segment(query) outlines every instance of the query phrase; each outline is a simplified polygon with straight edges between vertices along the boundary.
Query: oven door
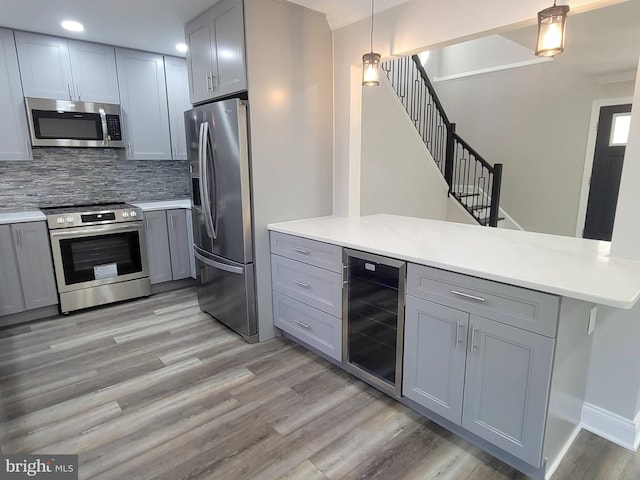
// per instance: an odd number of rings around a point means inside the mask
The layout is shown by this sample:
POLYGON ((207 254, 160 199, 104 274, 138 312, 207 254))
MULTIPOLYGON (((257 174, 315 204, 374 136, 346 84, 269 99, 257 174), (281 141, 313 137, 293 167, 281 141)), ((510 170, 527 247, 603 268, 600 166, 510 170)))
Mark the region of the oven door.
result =
POLYGON ((148 277, 146 243, 143 222, 122 224, 112 224, 50 231, 50 236, 58 290, 61 293, 92 287, 148 277))

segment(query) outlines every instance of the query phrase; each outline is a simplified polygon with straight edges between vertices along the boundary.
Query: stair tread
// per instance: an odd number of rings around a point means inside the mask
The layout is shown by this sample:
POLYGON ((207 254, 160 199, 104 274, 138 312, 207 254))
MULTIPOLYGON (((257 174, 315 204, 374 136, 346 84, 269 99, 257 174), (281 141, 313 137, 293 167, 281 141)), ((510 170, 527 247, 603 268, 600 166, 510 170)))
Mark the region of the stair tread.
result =
POLYGON ((455 196, 457 196, 459 198, 473 197, 481 195, 478 193, 467 193, 465 194, 455 194, 455 196))
MULTIPOLYGON (((486 218, 478 219, 477 219, 479 223, 483 226, 487 226, 489 222, 489 217, 484 217, 486 218)), ((504 218, 506 217, 498 217, 497 221, 499 222, 506 219, 504 218)))
POLYGON ((469 207, 473 210, 480 210, 488 208, 490 208, 490 205, 477 205, 469 207))

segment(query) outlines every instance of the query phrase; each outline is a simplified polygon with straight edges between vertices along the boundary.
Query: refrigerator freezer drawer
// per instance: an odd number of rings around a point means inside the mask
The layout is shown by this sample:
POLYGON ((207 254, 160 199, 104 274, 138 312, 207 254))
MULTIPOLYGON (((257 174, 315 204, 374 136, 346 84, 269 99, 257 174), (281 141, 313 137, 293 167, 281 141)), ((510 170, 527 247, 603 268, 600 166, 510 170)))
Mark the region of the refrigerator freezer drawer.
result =
POLYGON ((200 308, 242 336, 246 342, 252 343, 258 341, 257 330, 257 319, 255 297, 254 264, 241 265, 227 260, 203 255, 196 250, 195 254, 197 265, 197 278, 199 283, 198 298, 200 308))

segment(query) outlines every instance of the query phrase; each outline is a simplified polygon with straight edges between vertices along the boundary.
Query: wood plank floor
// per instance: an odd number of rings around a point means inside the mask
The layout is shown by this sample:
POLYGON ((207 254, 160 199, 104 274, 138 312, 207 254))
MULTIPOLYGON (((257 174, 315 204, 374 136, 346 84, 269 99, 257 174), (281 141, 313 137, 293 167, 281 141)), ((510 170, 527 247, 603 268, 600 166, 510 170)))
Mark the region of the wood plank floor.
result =
MULTIPOLYGON (((0 330, 0 392, 3 415, 1 445, 4 453, 79 454, 81 479, 225 479, 302 479, 306 480, 369 479, 523 479, 521 474, 294 343, 279 338, 251 346, 199 310, 193 289, 186 289, 149 298, 0 330)), ((588 433, 582 432, 552 479, 609 480, 640 479, 640 461, 637 455, 588 433)))

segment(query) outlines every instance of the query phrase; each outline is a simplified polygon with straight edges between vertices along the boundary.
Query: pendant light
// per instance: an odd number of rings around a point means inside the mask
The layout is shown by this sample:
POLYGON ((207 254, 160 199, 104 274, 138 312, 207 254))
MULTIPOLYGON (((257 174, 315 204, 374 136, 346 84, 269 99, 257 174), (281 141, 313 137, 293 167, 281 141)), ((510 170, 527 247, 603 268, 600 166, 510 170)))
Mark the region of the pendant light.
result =
POLYGON ((570 8, 566 5, 557 6, 554 0, 554 5, 539 12, 538 13, 538 37, 535 55, 545 57, 552 57, 564 52, 564 47, 566 18, 570 8))
POLYGON ((379 86, 379 67, 381 55, 373 52, 373 28, 374 6, 374 0, 370 2, 372 7, 371 20, 370 51, 370 52, 363 55, 363 69, 362 86, 379 86))

